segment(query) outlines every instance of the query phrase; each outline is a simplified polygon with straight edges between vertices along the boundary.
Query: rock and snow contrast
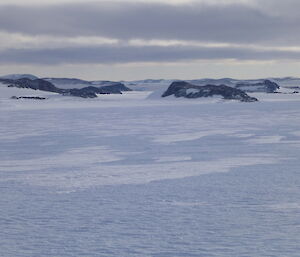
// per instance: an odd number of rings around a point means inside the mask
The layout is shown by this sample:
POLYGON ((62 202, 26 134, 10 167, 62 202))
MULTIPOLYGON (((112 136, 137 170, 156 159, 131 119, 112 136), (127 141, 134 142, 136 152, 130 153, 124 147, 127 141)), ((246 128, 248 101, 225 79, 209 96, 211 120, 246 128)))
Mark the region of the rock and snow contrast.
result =
POLYGON ((247 92, 261 92, 272 93, 277 92, 278 89, 280 89, 280 86, 274 82, 273 82, 269 80, 263 80, 263 81, 251 83, 247 82, 246 83, 244 82, 238 83, 234 86, 237 88, 243 90, 247 92))
POLYGON ((0 76, 0 79, 3 79, 16 80, 25 78, 33 80, 37 79, 39 78, 34 75, 30 74, 10 74, 8 75, 0 76))
POLYGON ((119 82, 100 81, 96 83, 92 82, 75 79, 57 79, 53 78, 41 79, 36 77, 32 75, 22 74, 16 74, 0 77, 0 83, 4 84, 10 87, 24 88, 36 90, 56 93, 64 95, 80 97, 85 98, 96 98, 98 94, 122 94, 123 91, 132 91, 123 84, 119 82))
POLYGON ((281 87, 276 89, 276 93, 268 93, 261 89, 266 79, 253 81, 223 80, 196 80, 184 82, 175 82, 180 88, 169 88, 174 80, 153 80, 121 82, 132 90, 120 94, 103 94, 93 91, 98 97, 92 98, 65 96, 67 91, 87 88, 119 85, 111 82, 85 82, 72 79, 45 79, 11 76, 0 80, 0 224, 0 256, 164 256, 298 256, 299 248, 300 179, 299 175, 300 157, 300 94, 294 93, 300 85, 300 78, 268 79, 281 87), (241 83, 257 90, 244 93, 235 87, 241 83), (260 99, 249 104, 240 101, 249 97, 260 99), (169 89, 170 93, 185 97, 161 97, 169 89), (226 102, 224 92, 230 92, 229 97, 238 100, 226 102), (32 97, 47 98, 42 101, 32 97), (204 97, 193 99, 205 93, 204 97), (227 87, 215 88, 222 84, 227 87))
POLYGON ((255 97, 251 97, 241 90, 231 87, 224 85, 212 85, 198 86, 182 81, 178 81, 172 83, 167 90, 163 93, 162 97, 165 97, 173 95, 176 97, 195 98, 208 97, 212 97, 216 96, 228 100, 238 100, 242 102, 251 102, 258 101, 255 97))
POLYGON ((122 92, 137 91, 144 91, 151 92, 149 99, 161 98, 172 84, 185 83, 191 87, 186 91, 188 94, 182 96, 183 89, 173 95, 177 97, 196 98, 201 98, 211 96, 220 96, 226 99, 245 101, 255 101, 254 97, 247 97, 247 93, 277 93, 292 94, 299 93, 300 87, 300 79, 288 77, 286 78, 278 78, 251 80, 238 80, 229 78, 219 79, 204 79, 180 81, 176 80, 166 80, 162 79, 158 80, 149 79, 136 81, 124 81, 118 82, 98 80, 100 81, 90 81, 73 78, 39 78, 30 74, 13 74, 0 77, 0 84, 10 87, 24 88, 55 93, 67 96, 73 96, 85 98, 95 98, 102 94, 122 94, 122 92))
MULTIPOLYGON (((282 88, 292 89, 294 87, 298 87, 300 84, 300 79, 287 77, 288 78, 274 78, 251 80, 240 80, 228 78, 218 79, 202 79, 186 80, 184 81, 194 85, 200 86, 211 85, 225 85, 231 87, 240 89, 247 92, 254 92, 252 93, 263 92, 268 93, 281 92, 282 88)), ((137 81, 123 82, 130 87, 135 90, 143 90, 147 91, 148 90, 152 91, 157 89, 158 90, 163 88, 167 89, 167 87, 173 82, 175 82, 179 80, 150 80, 141 80, 137 81)))

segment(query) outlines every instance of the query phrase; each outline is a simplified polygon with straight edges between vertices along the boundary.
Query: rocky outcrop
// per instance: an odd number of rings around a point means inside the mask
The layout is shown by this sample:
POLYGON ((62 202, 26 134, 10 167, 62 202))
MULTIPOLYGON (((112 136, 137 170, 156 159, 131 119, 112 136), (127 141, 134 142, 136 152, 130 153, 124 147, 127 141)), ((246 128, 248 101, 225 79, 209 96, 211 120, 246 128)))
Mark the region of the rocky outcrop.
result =
POLYGON ((120 92, 124 92, 131 91, 133 90, 127 87, 123 84, 118 82, 115 83, 111 85, 103 86, 99 87, 104 91, 111 93, 119 94, 120 92))
POLYGON ((112 93, 117 93, 125 91, 131 91, 131 89, 127 87, 122 83, 121 82, 107 81, 90 81, 73 78, 43 78, 43 80, 50 82, 57 87, 63 89, 80 89, 91 86, 96 87, 107 88, 107 92, 112 93))
POLYGON ((1 76, 0 79, 8 79, 15 80, 23 78, 27 78, 32 80, 37 79, 39 78, 31 74, 8 74, 10 75, 1 76))
POLYGON ((20 79, 15 80, 7 79, 0 79, 0 81, 6 84, 10 87, 27 88, 29 88, 35 90, 47 91, 50 92, 61 93, 64 91, 63 90, 56 87, 51 83, 42 79, 36 79, 32 80, 28 78, 22 78, 20 79))
POLYGON ((246 92, 260 92, 271 93, 275 93, 280 87, 278 84, 269 80, 265 80, 260 82, 254 83, 237 83, 235 87, 242 90, 246 92))
POLYGON ((44 97, 32 96, 22 96, 18 97, 16 96, 12 96, 11 99, 18 99, 16 100, 21 99, 28 99, 41 100, 45 100, 48 99, 44 97))
POLYGON ((65 90, 64 95, 68 95, 80 97, 87 98, 96 98, 97 96, 97 94, 122 94, 122 92, 118 90, 114 89, 110 90, 111 89, 107 88, 99 87, 101 88, 90 86, 88 87, 87 87, 79 89, 73 89, 65 90))
POLYGON ((162 97, 165 97, 173 95, 176 97, 193 98, 220 96, 224 99, 231 100, 238 100, 244 102, 251 102, 258 101, 257 99, 246 94, 244 91, 224 85, 210 85, 200 86, 194 85, 184 81, 178 81, 172 83, 167 90, 163 93, 162 97))
POLYGON ((75 88, 69 89, 65 89, 59 88, 54 85, 50 82, 43 79, 36 79, 32 80, 27 78, 22 78, 17 80, 7 79, 0 79, 0 83, 1 82, 8 85, 8 87, 29 88, 31 89, 44 91, 53 92, 65 95, 86 98, 96 98, 98 94, 122 94, 122 91, 132 91, 122 83, 115 82, 115 83, 103 86, 99 85, 93 86, 89 86, 82 88, 77 89, 75 88))

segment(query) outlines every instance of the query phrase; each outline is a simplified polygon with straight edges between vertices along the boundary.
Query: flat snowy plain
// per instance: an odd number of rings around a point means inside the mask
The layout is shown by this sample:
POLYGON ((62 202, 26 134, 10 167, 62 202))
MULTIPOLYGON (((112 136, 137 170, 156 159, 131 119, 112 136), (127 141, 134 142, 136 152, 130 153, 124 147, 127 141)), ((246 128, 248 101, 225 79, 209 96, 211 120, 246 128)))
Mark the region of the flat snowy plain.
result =
POLYGON ((7 91, 0 100, 0 256, 8 257, 77 256, 223 256, 299 256, 300 246, 300 95, 272 94, 252 94, 261 100, 256 103, 242 103, 217 99, 151 99, 148 92, 130 92, 123 95, 107 95, 94 99, 84 99, 52 95, 45 101, 7 99, 7 91))

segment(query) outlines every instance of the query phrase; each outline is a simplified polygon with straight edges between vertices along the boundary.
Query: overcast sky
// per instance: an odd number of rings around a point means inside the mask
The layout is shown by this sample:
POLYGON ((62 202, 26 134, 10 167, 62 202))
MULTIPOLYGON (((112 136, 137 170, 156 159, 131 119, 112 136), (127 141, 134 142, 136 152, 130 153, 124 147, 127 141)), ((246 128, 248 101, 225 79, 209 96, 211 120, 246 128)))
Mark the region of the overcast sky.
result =
POLYGON ((0 74, 17 73, 30 73, 40 76, 64 77, 63 76, 91 79, 130 80, 148 78, 170 78, 187 79, 207 77, 219 78, 223 77, 246 78, 254 78, 276 76, 300 76, 300 0, 200 0, 196 1, 184 0, 135 0, 119 0, 112 1, 90 0, 0 0, 0 74))

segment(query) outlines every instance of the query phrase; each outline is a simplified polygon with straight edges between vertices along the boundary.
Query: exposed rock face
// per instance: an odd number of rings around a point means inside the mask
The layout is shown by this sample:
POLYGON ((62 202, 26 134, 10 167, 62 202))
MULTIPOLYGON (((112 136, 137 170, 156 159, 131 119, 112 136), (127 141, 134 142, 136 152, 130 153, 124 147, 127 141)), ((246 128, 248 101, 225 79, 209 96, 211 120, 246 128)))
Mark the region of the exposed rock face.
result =
POLYGON ((66 93, 65 91, 64 95, 68 95, 81 97, 86 98, 96 98, 97 96, 97 94, 122 94, 121 91, 115 89, 111 90, 108 88, 107 88, 99 87, 101 88, 90 86, 88 87, 87 87, 79 89, 74 89, 66 90, 66 93))
POLYGON ((246 92, 260 92, 273 93, 277 91, 280 87, 278 84, 269 80, 264 80, 264 81, 256 83, 237 83, 235 87, 245 91, 246 92))
POLYGON ((65 95, 80 97, 87 98, 93 98, 97 97, 97 94, 122 94, 122 91, 132 91, 123 84, 118 82, 111 84, 103 86, 89 86, 82 88, 78 89, 74 88, 70 89, 62 89, 57 87, 50 82, 43 79, 36 79, 32 80, 27 78, 22 78, 17 80, 7 79, 0 79, 0 83, 1 82, 8 85, 9 87, 28 88, 32 89, 58 93, 65 95))
POLYGON ((89 98, 95 98, 97 97, 96 93, 95 93, 92 91, 87 90, 83 89, 71 89, 69 90, 65 90, 67 91, 63 93, 63 95, 76 96, 76 97, 89 98))
POLYGON ((25 88, 29 88, 31 89, 45 91, 58 93, 62 93, 63 90, 60 89, 56 87, 52 84, 51 83, 41 79, 37 79, 33 80, 27 78, 24 78, 15 80, 7 79, 1 79, 0 81, 6 84, 11 87, 25 88))
POLYGON ((118 82, 115 83, 111 85, 103 86, 99 87, 104 91, 111 93, 115 93, 118 94, 122 92, 131 91, 133 90, 127 87, 123 84, 118 82))
POLYGON ((110 93, 114 92, 119 93, 123 91, 131 91, 131 89, 127 87, 122 83, 121 82, 105 81, 88 81, 79 79, 71 78, 43 78, 43 80, 50 82, 57 87, 63 89, 80 89, 91 86, 96 87, 106 88, 106 86, 110 93))
POLYGON ((179 81, 177 82, 173 82, 162 96, 162 97, 166 97, 172 95, 176 97, 195 98, 205 97, 220 96, 225 99, 232 100, 238 100, 244 102, 251 102, 258 101, 257 99, 248 95, 242 90, 226 86, 227 85, 212 85, 198 86, 188 83, 184 81, 179 81))
POLYGON ((11 99, 28 99, 41 100, 45 100, 48 99, 44 97, 32 96, 22 96, 18 97, 16 96, 12 96, 11 99))

